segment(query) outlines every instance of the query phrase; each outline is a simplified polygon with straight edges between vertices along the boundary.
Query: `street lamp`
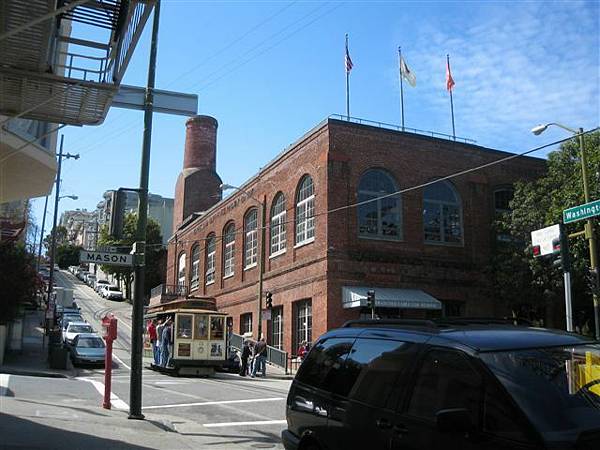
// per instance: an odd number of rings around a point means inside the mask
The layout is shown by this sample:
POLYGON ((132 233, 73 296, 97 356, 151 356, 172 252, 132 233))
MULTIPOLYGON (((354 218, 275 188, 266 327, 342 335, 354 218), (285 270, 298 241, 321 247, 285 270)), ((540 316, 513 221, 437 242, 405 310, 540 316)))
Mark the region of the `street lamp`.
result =
MULTIPOLYGON (((555 122, 552 122, 547 124, 534 127, 531 131, 534 135, 539 135, 552 125, 556 126, 570 132, 578 137, 581 157, 581 169, 585 203, 590 203, 589 186, 589 181, 587 169, 587 156, 584 146, 583 135, 584 131, 582 127, 577 130, 555 122)), ((584 230, 585 237, 588 239, 590 258, 590 265, 591 273, 597 278, 597 260, 596 239, 593 230, 593 221, 588 217, 584 230)), ((593 299, 595 326, 595 333, 596 339, 600 339, 600 309, 597 289, 593 289, 593 299)), ((582 233, 575 233, 578 235, 582 233)))
POLYGON ((265 251, 265 236, 266 214, 266 204, 264 199, 261 201, 245 190, 235 186, 227 184, 221 184, 220 187, 222 191, 233 189, 243 193, 254 200, 261 207, 261 218, 260 229, 261 233, 260 244, 260 252, 258 260, 258 300, 257 319, 258 323, 257 334, 257 340, 261 339, 262 329, 262 307, 263 285, 263 274, 265 251))

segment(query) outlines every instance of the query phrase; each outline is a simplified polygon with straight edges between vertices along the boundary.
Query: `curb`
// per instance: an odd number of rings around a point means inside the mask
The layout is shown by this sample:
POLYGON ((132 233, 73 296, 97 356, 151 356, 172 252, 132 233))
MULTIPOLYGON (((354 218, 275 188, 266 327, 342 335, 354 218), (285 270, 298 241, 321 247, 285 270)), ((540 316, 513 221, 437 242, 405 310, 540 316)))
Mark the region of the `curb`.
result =
POLYGON ((34 377, 57 378, 70 378, 73 376, 66 374, 51 372, 41 371, 27 370, 15 369, 0 367, 0 373, 11 375, 28 376, 34 377))

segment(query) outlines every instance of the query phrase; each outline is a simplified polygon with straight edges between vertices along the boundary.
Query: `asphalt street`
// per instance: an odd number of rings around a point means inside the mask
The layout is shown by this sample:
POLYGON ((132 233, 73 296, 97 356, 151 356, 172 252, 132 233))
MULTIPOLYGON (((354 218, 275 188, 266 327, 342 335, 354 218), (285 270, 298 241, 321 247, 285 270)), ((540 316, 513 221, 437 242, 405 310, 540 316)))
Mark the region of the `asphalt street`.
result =
MULTIPOLYGON (((169 419, 178 433, 197 437, 202 443, 213 442, 223 443, 228 441, 249 444, 253 442, 264 448, 282 448, 280 441, 281 432, 285 425, 285 401, 290 384, 290 380, 242 378, 235 374, 219 373, 210 378, 189 378, 164 375, 145 368, 143 372, 143 411, 147 414, 158 414, 169 419)), ((57 285, 74 289, 74 297, 81 309, 83 317, 98 331, 102 330, 100 320, 109 311, 118 318, 118 338, 114 345, 112 391, 111 401, 113 409, 128 410, 129 394, 131 323, 131 305, 125 302, 116 302, 103 299, 90 288, 67 272, 61 271, 56 275, 57 285)), ((8 389, 14 397, 32 404, 48 402, 59 403, 69 407, 64 414, 76 414, 76 407, 84 408, 101 405, 104 388, 104 369, 78 368, 74 378, 64 379, 36 378, 21 376, 11 376, 2 380, 3 389, 8 389)))

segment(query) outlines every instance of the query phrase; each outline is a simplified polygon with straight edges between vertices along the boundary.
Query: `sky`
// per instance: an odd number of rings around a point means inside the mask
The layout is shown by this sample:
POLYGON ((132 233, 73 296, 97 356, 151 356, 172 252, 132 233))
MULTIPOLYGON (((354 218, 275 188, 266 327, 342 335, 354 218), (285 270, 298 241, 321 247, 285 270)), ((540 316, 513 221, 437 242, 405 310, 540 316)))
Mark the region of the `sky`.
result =
MULTIPOLYGON (((401 122, 398 68, 398 46, 417 81, 415 89, 404 83, 405 127, 452 134, 450 102, 445 86, 446 57, 448 53, 455 85, 453 92, 456 135, 475 140, 478 145, 518 153, 567 137, 565 132, 555 127, 536 137, 529 130, 539 123, 558 122, 574 128, 590 129, 600 125, 600 3, 596 1, 242 1, 162 0, 155 88, 199 95, 199 113, 215 117, 219 123, 217 143, 217 171, 225 183, 239 186, 293 142, 331 114, 346 114, 344 50, 344 35, 349 34, 349 50, 354 66, 350 74, 350 116, 397 125, 401 122)), ((143 112, 112 108, 102 126, 65 127, 65 152, 80 153, 80 160, 63 160, 61 195, 77 195, 79 200, 61 199, 59 211, 78 208, 94 210, 105 190, 139 186, 143 123, 143 112)), ((186 117, 154 114, 149 191, 173 198, 176 179, 182 167, 186 117)), ((123 84, 145 86, 147 78, 151 18, 124 77, 123 84)), ((33 200, 33 213, 40 225, 45 200, 33 200)), ((543 158, 551 148, 532 154, 543 158)))

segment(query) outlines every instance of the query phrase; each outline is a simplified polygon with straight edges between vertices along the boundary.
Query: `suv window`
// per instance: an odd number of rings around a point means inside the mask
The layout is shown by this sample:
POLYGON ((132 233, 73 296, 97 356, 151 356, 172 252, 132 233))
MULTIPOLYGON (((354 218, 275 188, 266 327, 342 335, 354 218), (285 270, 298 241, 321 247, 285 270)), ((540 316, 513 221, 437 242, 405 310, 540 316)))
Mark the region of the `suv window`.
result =
POLYGON ((352 399, 377 407, 395 409, 405 384, 405 376, 411 366, 415 356, 416 348, 414 344, 389 340, 363 339, 357 339, 346 362, 346 375, 343 381, 349 384, 347 388, 352 399))
POLYGON ((439 410, 454 408, 465 408, 470 412, 472 424, 477 425, 482 395, 482 379, 479 373, 474 370, 463 354, 454 351, 434 350, 426 354, 419 369, 407 412, 412 415, 429 420, 435 421, 436 414, 439 410))
POLYGON ((348 383, 342 382, 343 370, 343 366, 353 344, 354 338, 329 338, 318 342, 311 350, 299 369, 296 379, 305 384, 338 394, 345 395, 348 383))

